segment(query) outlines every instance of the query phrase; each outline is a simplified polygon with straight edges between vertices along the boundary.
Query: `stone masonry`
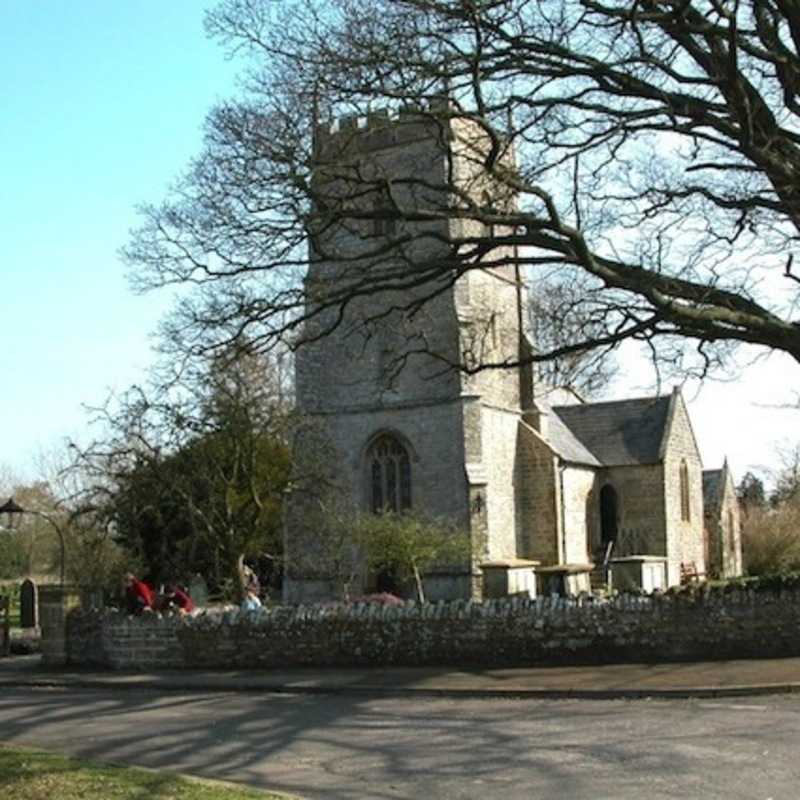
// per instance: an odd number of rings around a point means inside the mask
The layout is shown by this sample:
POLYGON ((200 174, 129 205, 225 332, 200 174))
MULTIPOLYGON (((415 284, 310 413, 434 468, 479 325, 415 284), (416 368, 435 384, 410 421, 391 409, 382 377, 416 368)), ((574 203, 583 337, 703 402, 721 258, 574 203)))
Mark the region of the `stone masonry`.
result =
MULTIPOLYGON (((553 387, 535 385, 530 365, 507 367, 533 351, 523 321, 527 319, 526 287, 502 234, 466 213, 465 196, 477 207, 513 206, 517 199, 492 184, 481 171, 481 135, 444 100, 424 111, 391 116, 379 113, 317 131, 315 186, 321 196, 318 231, 311 239, 312 263, 305 281, 310 317, 296 355, 297 408, 326 445, 319 450, 300 437, 294 447, 299 476, 317 475, 294 493, 287 512, 285 601, 300 602, 331 597, 334 583, 325 573, 324 526, 314 514, 333 505, 354 511, 409 511, 423 517, 446 517, 471 537, 472 563, 445 565, 423 577, 428 599, 476 598, 481 584, 478 566, 522 559, 585 576, 600 559, 644 556, 661 558, 664 586, 678 585, 687 566, 702 574, 706 568, 701 458, 686 406, 678 390, 667 396, 597 403, 555 405, 553 387), (477 239, 488 248, 431 295, 432 285, 420 279, 432 265, 448 260, 452 247, 472 248, 477 239), (343 311, 336 301, 354 290, 343 311), (339 212, 326 224, 326 210, 339 212)), ((361 575, 353 591, 368 590, 375 576, 361 575)))
POLYGON ((420 665, 536 665, 639 661, 671 661, 800 655, 800 590, 764 591, 738 590, 705 595, 621 596, 611 601, 588 601, 567 598, 503 599, 480 602, 461 601, 390 608, 372 605, 279 607, 255 613, 232 611, 189 617, 129 617, 118 613, 74 612, 68 617, 68 663, 122 669, 203 668, 283 668, 293 666, 420 665))

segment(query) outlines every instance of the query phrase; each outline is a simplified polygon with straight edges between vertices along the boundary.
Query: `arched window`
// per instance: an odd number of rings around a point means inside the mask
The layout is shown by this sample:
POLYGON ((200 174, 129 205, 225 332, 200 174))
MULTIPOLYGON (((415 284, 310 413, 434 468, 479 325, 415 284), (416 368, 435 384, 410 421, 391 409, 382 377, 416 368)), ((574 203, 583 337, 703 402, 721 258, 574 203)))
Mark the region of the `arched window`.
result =
POLYGON ((685 460, 681 462, 679 474, 681 506, 681 517, 684 522, 691 522, 691 510, 689 486, 689 479, 688 466, 685 460))
POLYGON ((367 463, 370 485, 370 507, 375 514, 385 511, 401 511, 411 507, 411 471, 409 454, 398 438, 390 434, 386 433, 380 435, 371 445, 367 453, 367 463))
POLYGON ((727 520, 728 546, 731 552, 735 550, 735 524, 732 510, 728 510, 727 515, 727 520))
MULTIPOLYGON (((397 213, 396 205, 387 187, 385 186, 379 188, 376 192, 373 209, 378 215, 383 214, 387 215, 397 213)), ((377 216, 372 221, 372 236, 394 236, 397 232, 397 222, 396 217, 390 216, 377 216)))

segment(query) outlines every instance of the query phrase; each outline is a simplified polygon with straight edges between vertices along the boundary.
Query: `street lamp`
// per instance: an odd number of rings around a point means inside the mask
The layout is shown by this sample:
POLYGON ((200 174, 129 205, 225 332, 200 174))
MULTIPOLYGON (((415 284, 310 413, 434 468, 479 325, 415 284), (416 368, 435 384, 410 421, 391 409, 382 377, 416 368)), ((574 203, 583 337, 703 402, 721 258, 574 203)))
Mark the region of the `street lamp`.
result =
POLYGON ((31 514, 42 518, 48 522, 55 530, 58 536, 60 548, 60 579, 59 584, 62 589, 65 583, 65 540, 63 532, 61 528, 56 521, 47 514, 37 510, 23 508, 11 497, 7 502, 0 507, 0 516, 7 515, 8 525, 8 529, 13 530, 20 515, 25 514, 31 514))
POLYGON ((19 515, 24 513, 24 509, 16 503, 12 497, 10 497, 7 502, 0 506, 0 515, 7 515, 7 527, 9 530, 13 530, 16 524, 19 515))

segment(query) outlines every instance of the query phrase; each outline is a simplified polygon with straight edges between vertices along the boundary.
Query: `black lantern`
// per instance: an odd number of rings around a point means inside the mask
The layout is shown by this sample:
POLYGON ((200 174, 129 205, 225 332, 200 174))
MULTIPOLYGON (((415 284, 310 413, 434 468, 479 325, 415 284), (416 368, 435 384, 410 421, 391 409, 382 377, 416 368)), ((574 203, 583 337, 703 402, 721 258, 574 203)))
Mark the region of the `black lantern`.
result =
POLYGON ((10 497, 7 502, 0 506, 0 517, 1 519, 3 514, 7 515, 7 523, 6 527, 13 530, 20 515, 24 513, 25 509, 18 505, 12 497, 10 497))

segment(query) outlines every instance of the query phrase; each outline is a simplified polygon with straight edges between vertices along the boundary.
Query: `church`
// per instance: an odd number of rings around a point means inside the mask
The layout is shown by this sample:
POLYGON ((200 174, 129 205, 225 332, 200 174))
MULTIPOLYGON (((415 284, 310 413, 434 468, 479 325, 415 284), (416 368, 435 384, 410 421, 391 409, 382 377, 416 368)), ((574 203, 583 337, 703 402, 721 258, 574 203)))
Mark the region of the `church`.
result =
MULTIPOLYGON (((349 205, 348 221, 319 225, 306 282, 307 322, 296 356, 296 402, 300 414, 312 421, 323 447, 295 446, 300 461, 310 450, 350 507, 363 512, 397 511, 451 520, 470 537, 472 558, 462 564, 445 564, 424 574, 426 596, 431 600, 548 592, 572 594, 610 583, 616 588, 663 589, 706 571, 702 463, 686 405, 678 389, 663 396, 584 404, 549 387, 537 385, 528 357, 533 347, 526 333, 526 291, 510 247, 498 246, 435 287, 422 279, 427 265, 447 258, 449 241, 476 242, 493 231, 474 218, 448 216, 452 190, 485 206, 492 188, 480 174, 478 156, 484 146, 466 121, 414 111, 392 117, 386 113, 347 119, 316 133, 317 181, 324 207, 349 205), (327 301, 344 288, 356 288, 346 306, 327 301), (388 202, 400 213, 401 221, 379 215, 388 202), (367 291, 377 277, 380 290, 367 291)), ((286 523, 287 568, 283 598, 290 602, 326 599, 337 595, 315 540, 319 527, 308 515, 308 502, 294 498, 286 523)), ((506 194, 491 202, 514 203, 506 194)), ((363 591, 376 588, 363 576, 363 591)))

